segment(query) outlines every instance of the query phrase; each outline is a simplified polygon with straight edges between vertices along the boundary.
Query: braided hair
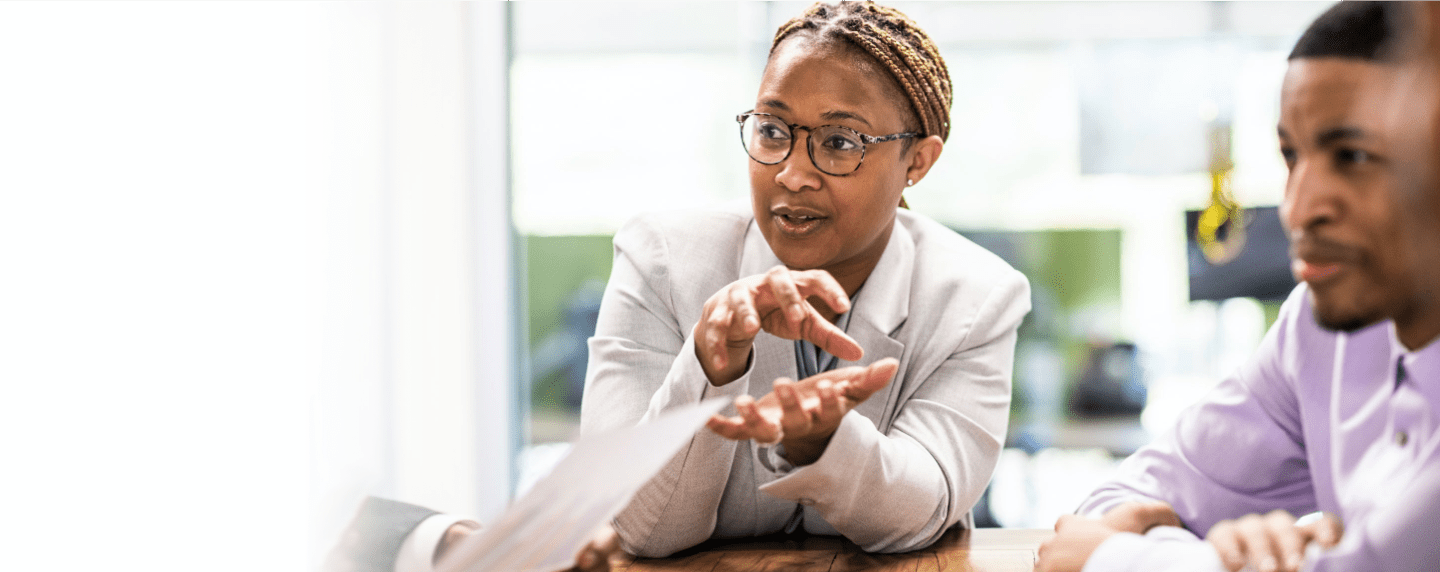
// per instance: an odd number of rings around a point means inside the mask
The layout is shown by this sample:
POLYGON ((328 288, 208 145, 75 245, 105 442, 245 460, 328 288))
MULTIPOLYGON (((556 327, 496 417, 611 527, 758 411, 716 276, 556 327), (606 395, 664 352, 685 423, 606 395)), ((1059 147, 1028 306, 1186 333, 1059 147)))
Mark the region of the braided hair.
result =
POLYGON ((818 2, 801 15, 780 26, 769 50, 772 55, 783 40, 793 36, 807 35, 826 40, 842 39, 871 56, 889 71, 903 90, 911 105, 916 124, 923 136, 938 135, 946 141, 950 130, 950 111, 952 103, 952 83, 945 63, 933 41, 916 23, 897 10, 870 2, 842 1, 835 5, 818 2))

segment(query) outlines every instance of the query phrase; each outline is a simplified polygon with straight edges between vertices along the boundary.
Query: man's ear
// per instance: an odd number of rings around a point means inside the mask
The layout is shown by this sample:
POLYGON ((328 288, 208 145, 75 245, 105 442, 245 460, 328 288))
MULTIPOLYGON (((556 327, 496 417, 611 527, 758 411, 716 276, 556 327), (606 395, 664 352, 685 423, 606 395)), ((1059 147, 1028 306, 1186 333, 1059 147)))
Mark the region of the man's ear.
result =
POLYGON ((920 140, 913 145, 909 152, 909 164, 907 168, 906 177, 912 184, 920 182, 939 158, 944 146, 943 140, 937 135, 932 135, 920 140))

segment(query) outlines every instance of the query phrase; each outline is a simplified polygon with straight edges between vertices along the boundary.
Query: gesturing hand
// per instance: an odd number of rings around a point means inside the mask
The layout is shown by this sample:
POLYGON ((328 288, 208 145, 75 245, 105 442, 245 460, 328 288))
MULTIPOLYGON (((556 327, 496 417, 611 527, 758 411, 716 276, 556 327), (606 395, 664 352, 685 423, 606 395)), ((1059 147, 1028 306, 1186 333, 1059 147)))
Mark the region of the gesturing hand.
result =
POLYGON ((820 457, 844 415, 889 383, 898 369, 898 361, 887 357, 866 367, 847 367, 826 372, 795 382, 782 378, 774 382, 774 390, 757 401, 746 394, 735 399, 737 417, 713 416, 706 426, 723 437, 735 440, 751 439, 763 443, 779 442, 784 445, 786 458, 795 465, 811 464, 820 457))
POLYGON ((1216 550, 1225 566, 1232 571, 1240 570, 1248 561, 1255 570, 1262 572, 1297 572, 1302 564, 1306 544, 1313 541, 1325 548, 1333 547, 1343 535, 1343 524, 1329 513, 1309 524, 1297 526, 1295 518, 1284 510, 1276 510, 1264 515, 1252 514, 1233 520, 1222 521, 1214 525, 1207 534, 1206 539, 1216 550))
POLYGON ((805 339, 832 355, 847 361, 858 361, 864 353, 857 343, 823 316, 807 299, 813 297, 822 301, 835 313, 849 311, 849 298, 830 274, 822 270, 794 271, 778 265, 765 274, 743 278, 727 285, 708 299, 693 332, 697 357, 709 380, 716 385, 723 385, 735 380, 744 372, 755 336, 762 330, 785 339, 805 339))

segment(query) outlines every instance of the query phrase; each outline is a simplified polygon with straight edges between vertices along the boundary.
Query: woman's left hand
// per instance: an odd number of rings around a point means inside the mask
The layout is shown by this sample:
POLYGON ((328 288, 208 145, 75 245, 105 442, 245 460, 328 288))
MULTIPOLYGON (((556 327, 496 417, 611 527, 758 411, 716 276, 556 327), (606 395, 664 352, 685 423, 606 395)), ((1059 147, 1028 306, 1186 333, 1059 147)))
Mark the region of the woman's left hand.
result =
POLYGON ((715 416, 706 424, 711 430, 724 437, 735 440, 752 439, 760 443, 782 443, 787 460, 798 467, 818 461, 845 414, 887 385, 898 369, 898 360, 887 358, 865 367, 847 367, 826 372, 798 381, 782 378, 775 381, 773 390, 758 401, 747 395, 735 399, 736 417, 715 416))

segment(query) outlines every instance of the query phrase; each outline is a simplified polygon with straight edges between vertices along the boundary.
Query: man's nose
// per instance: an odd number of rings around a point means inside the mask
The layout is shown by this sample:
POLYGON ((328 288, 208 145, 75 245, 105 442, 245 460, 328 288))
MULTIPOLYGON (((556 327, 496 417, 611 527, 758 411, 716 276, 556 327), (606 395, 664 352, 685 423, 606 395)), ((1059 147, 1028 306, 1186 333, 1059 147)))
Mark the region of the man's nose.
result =
POLYGON ((1288 230, 1293 231, 1308 229, 1335 221, 1341 213, 1341 206, 1339 200, 1339 182, 1320 166, 1308 161, 1301 161, 1291 170, 1287 182, 1285 196, 1281 208, 1282 221, 1288 230))

